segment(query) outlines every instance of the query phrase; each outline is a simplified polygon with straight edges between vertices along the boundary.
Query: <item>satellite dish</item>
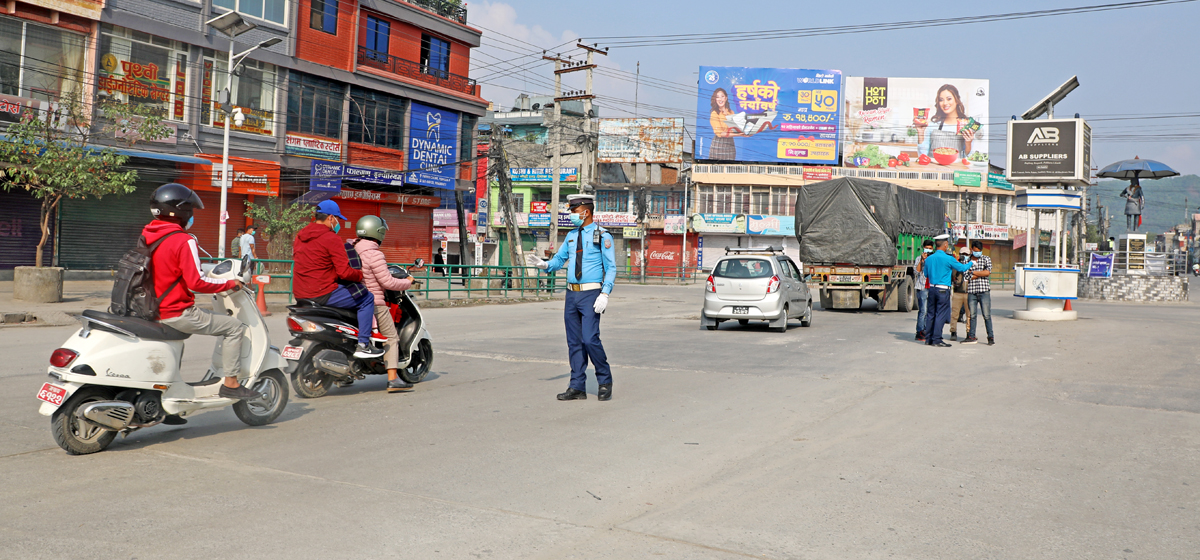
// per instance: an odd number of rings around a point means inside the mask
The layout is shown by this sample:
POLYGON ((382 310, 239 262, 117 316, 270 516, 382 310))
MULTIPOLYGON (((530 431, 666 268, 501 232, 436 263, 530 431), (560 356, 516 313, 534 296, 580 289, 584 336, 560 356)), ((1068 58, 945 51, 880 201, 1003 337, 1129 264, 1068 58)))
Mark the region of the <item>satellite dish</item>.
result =
POLYGON ((596 117, 596 113, 594 109, 589 109, 586 115, 590 118, 594 118, 596 117))
POLYGON ((534 103, 532 106, 532 110, 538 110, 541 108, 541 104, 538 103, 534 103))

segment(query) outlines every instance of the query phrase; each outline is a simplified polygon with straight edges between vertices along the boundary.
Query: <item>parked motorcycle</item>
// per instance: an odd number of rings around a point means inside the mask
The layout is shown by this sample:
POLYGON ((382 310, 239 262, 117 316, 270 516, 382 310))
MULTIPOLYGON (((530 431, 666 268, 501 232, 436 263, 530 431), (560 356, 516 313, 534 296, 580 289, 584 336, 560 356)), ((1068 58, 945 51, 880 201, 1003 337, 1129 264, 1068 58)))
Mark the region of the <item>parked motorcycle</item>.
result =
MULTIPOLYGON (((82 326, 50 358, 49 376, 53 379, 42 386, 36 397, 43 402, 38 412, 51 418, 51 428, 55 441, 70 454, 88 454, 104 450, 117 436, 162 423, 169 415, 182 417, 195 412, 232 406, 236 416, 248 425, 259 426, 273 422, 288 403, 288 388, 282 369, 286 365, 277 348, 271 346, 268 331, 250 290, 242 289, 214 295, 214 312, 230 314, 248 326, 241 360, 242 384, 262 394, 261 398, 240 401, 217 396, 224 374, 219 365, 221 342, 216 346, 214 363, 200 382, 184 382, 179 369, 186 339, 190 336, 158 322, 90 310, 82 312, 82 326)), ((249 284, 253 261, 248 256, 241 260, 226 260, 204 267, 206 276, 221 280, 239 279, 249 284)))
MULTIPOLYGON (((365 379, 366 375, 386 375, 387 369, 383 357, 362 359, 353 357, 358 335, 356 310, 314 305, 296 305, 287 307, 290 312, 287 323, 293 338, 281 353, 289 362, 289 372, 294 392, 304 398, 317 398, 325 395, 334 384, 347 385, 355 380, 365 379)), ((387 290, 384 298, 392 308, 399 340, 399 377, 410 383, 420 383, 429 371, 433 360, 432 340, 418 306, 408 293, 387 290)), ((403 279, 409 276, 407 269, 393 265, 388 268, 394 277, 403 279)), ((382 348, 387 339, 374 328, 370 340, 376 346, 382 348)), ((417 266, 423 266, 423 262, 418 259, 417 266)))

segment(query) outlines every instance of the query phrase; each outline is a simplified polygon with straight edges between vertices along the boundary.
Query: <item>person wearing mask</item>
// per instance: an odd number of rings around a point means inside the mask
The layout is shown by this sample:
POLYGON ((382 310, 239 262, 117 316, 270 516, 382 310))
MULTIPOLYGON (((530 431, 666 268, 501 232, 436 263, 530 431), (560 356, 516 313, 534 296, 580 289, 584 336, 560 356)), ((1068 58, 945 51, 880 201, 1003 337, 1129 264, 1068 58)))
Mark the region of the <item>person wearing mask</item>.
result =
POLYGON ((612 399, 612 374, 599 334, 600 317, 605 310, 615 282, 616 270, 612 235, 593 222, 595 198, 591 195, 570 195, 568 199, 570 218, 574 228, 567 233, 566 239, 555 256, 548 262, 532 254, 527 255, 528 264, 551 273, 565 267, 568 271, 565 310, 565 322, 571 372, 569 389, 557 396, 558 400, 583 400, 587 398, 585 390, 587 365, 589 360, 594 367, 598 386, 598 400, 605 401, 612 399))
POLYGON ((412 284, 411 278, 398 279, 392 276, 388 268, 385 255, 379 248, 388 230, 386 221, 375 215, 365 215, 356 222, 356 232, 357 238, 354 247, 362 262, 363 281, 374 299, 374 317, 381 334, 387 338, 384 349, 384 359, 388 375, 387 392, 391 393, 411 389, 413 385, 398 377, 399 347, 399 338, 391 312, 385 300, 385 290, 400 291, 407 290, 412 284))
POLYGON ((916 276, 915 280, 916 284, 915 289, 918 314, 917 318, 916 335, 916 341, 926 341, 926 334, 925 330, 926 326, 929 282, 923 271, 923 265, 926 258, 934 249, 934 243, 932 239, 925 239, 922 244, 922 253, 918 258, 915 266, 916 276))
POLYGON ((252 259, 257 260, 256 249, 255 236, 257 229, 256 225, 251 225, 246 228, 245 232, 241 237, 239 242, 240 248, 240 257, 250 256, 252 259))
POLYGON ((972 317, 968 327, 967 337, 962 344, 974 344, 978 342, 975 334, 979 321, 979 315, 982 314, 987 331, 988 345, 995 345, 991 313, 990 282, 989 278, 992 270, 992 262, 990 258, 982 253, 983 245, 981 241, 972 241, 971 265, 967 290, 968 303, 972 317))
POLYGON ((925 258, 924 271, 930 283, 929 298, 929 308, 927 315, 926 344, 937 347, 952 347, 943 341, 942 336, 945 325, 950 319, 952 271, 965 272, 970 268, 970 264, 958 262, 950 253, 948 233, 935 237, 935 251, 925 258))
MULTIPOLYGON (((967 331, 971 331, 971 318, 968 313, 967 294, 967 282, 964 272, 953 271, 952 279, 951 318, 950 322, 951 330, 950 341, 957 341, 957 325, 961 318, 965 322, 967 331)), ((964 246, 959 251, 959 261, 968 264, 970 260, 970 250, 964 246)))
POLYGON ((299 303, 311 304, 356 310, 358 343, 353 357, 363 359, 384 356, 384 351, 374 346, 370 340, 374 317, 374 296, 362 285, 363 273, 351 265, 346 245, 337 234, 341 230, 341 221, 348 221, 341 213, 337 203, 331 200, 326 200, 318 204, 313 222, 298 232, 294 240, 293 251, 293 293, 299 303))
MULTIPOLYGON (((175 182, 159 186, 152 195, 151 212, 154 218, 142 231, 147 245, 160 242, 152 254, 150 265, 155 291, 159 298, 159 322, 181 332, 222 337, 220 370, 225 378, 217 396, 238 400, 259 398, 262 394, 240 385, 241 363, 241 352, 246 326, 234 317, 196 307, 194 293, 214 294, 244 288, 243 284, 236 280, 215 280, 207 277, 201 272, 197 241, 185 232, 194 222, 193 211, 205 208, 198 195, 188 187, 175 182)), ((169 416, 165 424, 182 424, 187 421, 177 416, 169 416)))

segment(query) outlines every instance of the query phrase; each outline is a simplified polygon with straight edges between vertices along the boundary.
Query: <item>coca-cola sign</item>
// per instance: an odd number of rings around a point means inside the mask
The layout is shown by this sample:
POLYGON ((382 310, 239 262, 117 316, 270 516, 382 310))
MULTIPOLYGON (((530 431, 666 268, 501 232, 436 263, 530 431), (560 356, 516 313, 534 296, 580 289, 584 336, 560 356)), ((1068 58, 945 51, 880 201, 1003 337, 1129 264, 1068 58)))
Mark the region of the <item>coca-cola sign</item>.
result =
POLYGON ((678 253, 674 251, 667 251, 650 251, 648 258, 649 261, 669 261, 673 262, 677 260, 678 253))

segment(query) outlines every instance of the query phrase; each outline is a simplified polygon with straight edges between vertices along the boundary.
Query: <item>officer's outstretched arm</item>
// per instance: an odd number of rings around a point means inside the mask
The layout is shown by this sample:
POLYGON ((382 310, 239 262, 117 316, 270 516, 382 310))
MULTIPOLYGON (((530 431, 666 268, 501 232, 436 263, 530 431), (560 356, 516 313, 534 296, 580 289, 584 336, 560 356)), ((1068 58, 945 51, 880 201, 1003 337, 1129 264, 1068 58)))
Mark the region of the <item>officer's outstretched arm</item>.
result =
POLYGON ((562 268, 566 263, 569 257, 569 244, 564 240, 560 248, 552 258, 548 262, 547 273, 553 273, 562 268))
POLYGON ((615 252, 612 235, 606 232, 603 234, 602 251, 602 256, 605 273, 602 288, 602 292, 606 294, 610 294, 614 286, 616 275, 615 252))

